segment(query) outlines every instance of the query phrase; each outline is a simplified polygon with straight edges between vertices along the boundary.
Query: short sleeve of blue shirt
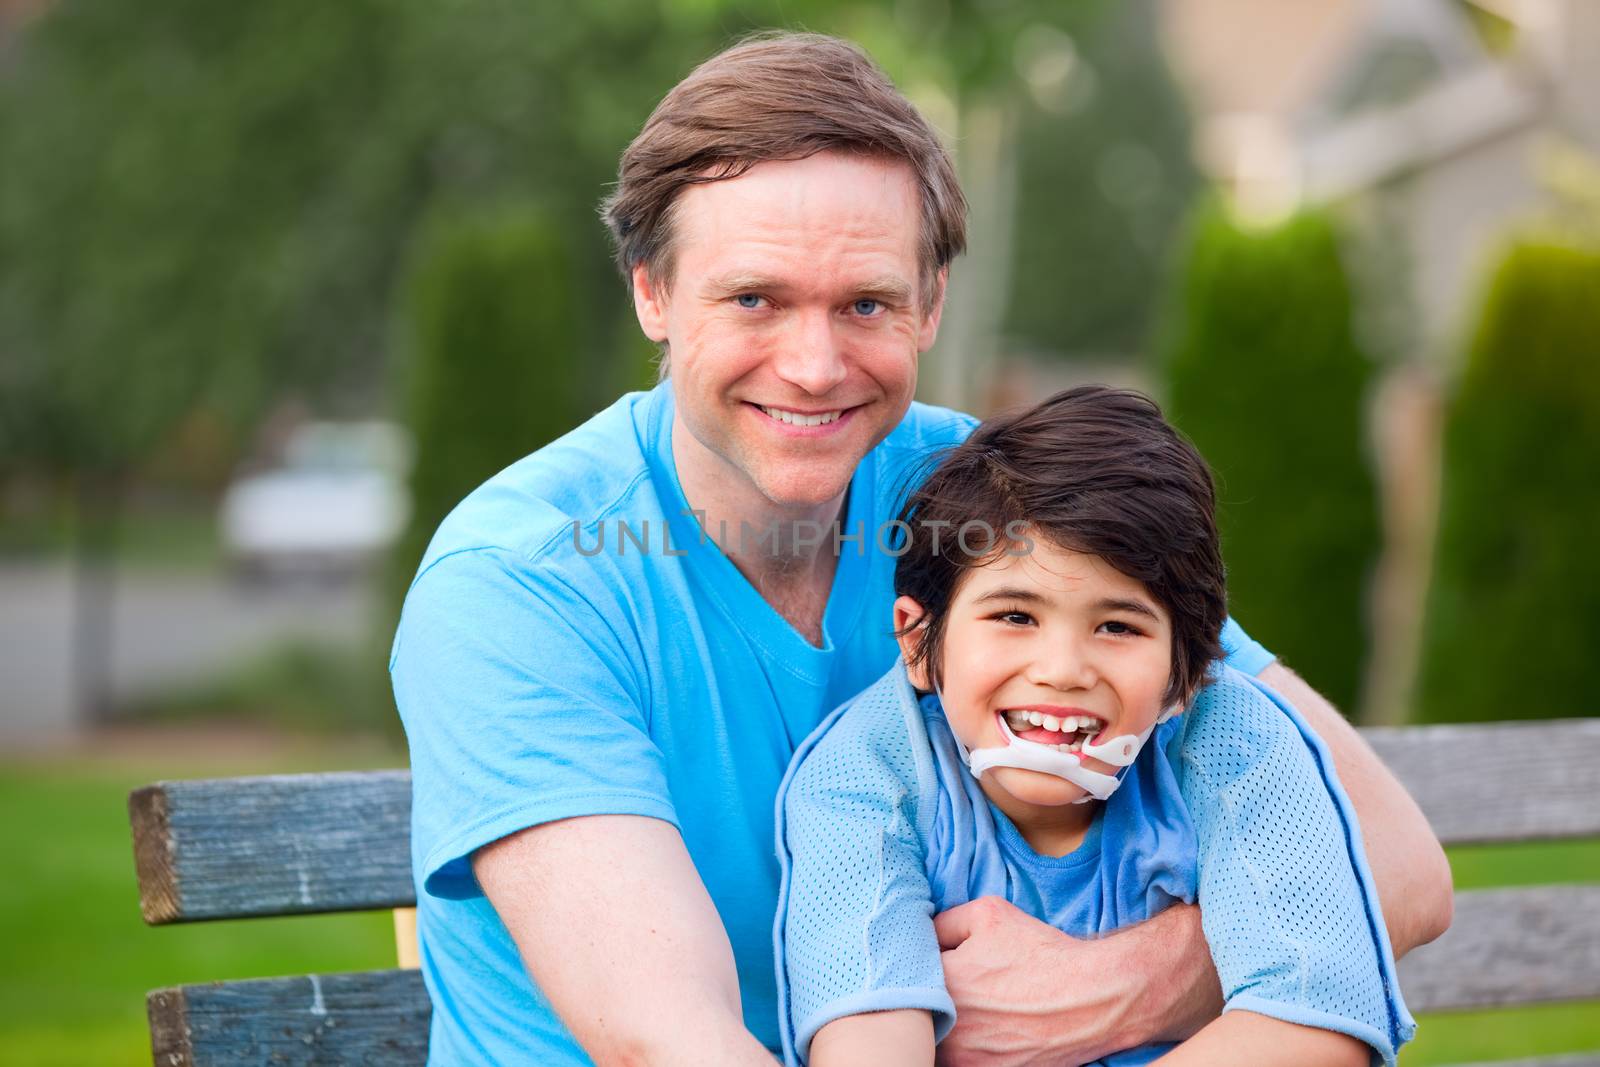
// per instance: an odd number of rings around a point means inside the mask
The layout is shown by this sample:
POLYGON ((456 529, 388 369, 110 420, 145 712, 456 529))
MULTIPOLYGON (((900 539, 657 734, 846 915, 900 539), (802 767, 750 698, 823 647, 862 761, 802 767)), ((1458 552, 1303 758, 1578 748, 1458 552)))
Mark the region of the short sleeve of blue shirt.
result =
POLYGON ((481 893, 468 865, 472 851, 525 827, 579 815, 632 813, 677 823, 660 752, 648 733, 647 712, 632 663, 607 621, 555 565, 537 563, 507 549, 475 548, 451 553, 433 562, 417 579, 408 595, 391 662, 395 692, 410 741, 415 794, 429 801, 413 810, 415 876, 431 895, 458 899, 481 893))
POLYGON ((1253 676, 1275 661, 1276 657, 1262 645, 1249 636, 1239 624, 1230 617, 1225 620, 1220 636, 1220 642, 1224 652, 1226 665, 1245 674, 1253 676))
POLYGON ((1383 1061, 1393 1065, 1399 1047, 1413 1035, 1415 1025, 1401 997, 1392 953, 1354 814, 1324 746, 1292 707, 1255 678, 1222 667, 1215 681, 1204 688, 1185 715, 1180 751, 1182 792, 1192 818, 1201 855, 1199 893, 1203 929, 1217 968, 1228 1010, 1245 1009, 1298 1024, 1343 1032, 1366 1042, 1383 1061))
MULTIPOLYGON (((925 855, 932 817, 926 792, 932 780, 932 755, 922 730, 909 730, 898 705, 886 699, 859 699, 837 712, 801 747, 779 794, 780 853, 785 866, 775 936, 780 945, 780 1008, 794 1025, 783 1027, 786 1061, 807 1063, 810 1043, 822 1026, 843 1016, 884 1010, 921 1009, 932 1012, 937 1040, 954 1027, 955 1008, 944 984, 925 855), (843 728, 833 728, 846 709, 855 712, 843 728)), ((864 696, 871 697, 886 691, 880 683, 864 696)))

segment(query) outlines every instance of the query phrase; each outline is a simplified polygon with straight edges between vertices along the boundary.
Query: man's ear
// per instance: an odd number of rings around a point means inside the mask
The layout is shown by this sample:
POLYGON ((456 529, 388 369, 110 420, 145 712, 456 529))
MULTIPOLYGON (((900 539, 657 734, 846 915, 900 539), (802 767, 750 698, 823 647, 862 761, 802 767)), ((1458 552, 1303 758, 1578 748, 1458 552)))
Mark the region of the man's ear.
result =
POLYGON ((893 626, 902 657, 907 663, 908 678, 915 687, 924 691, 932 691, 926 664, 911 665, 912 658, 922 633, 928 622, 927 614, 919 603, 910 596, 902 595, 897 598, 893 606, 893 626))
POLYGON ((643 263, 634 265, 631 274, 631 286, 636 316, 643 332, 650 340, 660 344, 667 340, 667 312, 665 287, 652 280, 646 267, 643 263))
POLYGON ((926 352, 935 342, 942 317, 948 279, 948 266, 940 268, 937 275, 933 292, 929 304, 920 321, 917 344, 918 352, 926 352))

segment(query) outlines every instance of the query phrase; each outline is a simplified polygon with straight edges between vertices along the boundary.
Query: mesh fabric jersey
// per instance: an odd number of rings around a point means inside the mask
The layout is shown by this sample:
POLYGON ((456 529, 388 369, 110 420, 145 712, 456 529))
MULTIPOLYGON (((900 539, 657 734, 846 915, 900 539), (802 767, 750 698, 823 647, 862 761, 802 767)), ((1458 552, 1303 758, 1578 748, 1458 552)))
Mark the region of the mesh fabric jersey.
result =
MULTIPOLYGON (((1074 936, 1095 936, 1152 916, 1175 901, 1197 901, 1229 1010, 1241 1009, 1355 1035, 1388 1064, 1415 1028, 1395 980, 1393 959, 1353 813, 1324 748, 1291 707, 1253 677, 1222 665, 1182 717, 1158 728, 1078 849, 1064 857, 1039 857, 985 797, 963 765, 935 697, 918 698, 899 665, 832 714, 800 748, 778 797, 778 845, 783 870, 774 939, 786 1062, 804 1064, 811 1037, 829 1021, 860 1012, 910 1008, 930 1011, 940 1040, 955 1023, 955 1008, 944 987, 932 915, 980 896, 996 895, 1074 936)), ((1151 1061, 1171 1046, 1146 1046, 1107 1058, 1117 1066, 1151 1061)))

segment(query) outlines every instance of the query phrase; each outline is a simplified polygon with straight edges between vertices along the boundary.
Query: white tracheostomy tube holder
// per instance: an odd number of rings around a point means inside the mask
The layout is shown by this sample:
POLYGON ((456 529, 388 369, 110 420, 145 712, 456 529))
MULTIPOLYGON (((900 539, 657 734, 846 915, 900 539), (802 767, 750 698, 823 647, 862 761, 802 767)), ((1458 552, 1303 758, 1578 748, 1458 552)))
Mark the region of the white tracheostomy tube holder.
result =
POLYGON ((980 778, 985 771, 998 767, 1012 767, 1055 775, 1086 790, 1087 795, 1073 802, 1079 804, 1095 800, 1105 801, 1115 792, 1125 774, 1156 727, 1172 718, 1182 710, 1181 704, 1167 709, 1145 730, 1137 735, 1120 735, 1099 744, 1087 741, 1082 744, 1081 753, 1121 769, 1114 775, 1103 774, 1084 766, 1080 755, 1019 738, 1012 732, 1003 715, 996 716, 1007 741, 1007 746, 970 750, 957 738, 956 745, 973 778, 980 778))

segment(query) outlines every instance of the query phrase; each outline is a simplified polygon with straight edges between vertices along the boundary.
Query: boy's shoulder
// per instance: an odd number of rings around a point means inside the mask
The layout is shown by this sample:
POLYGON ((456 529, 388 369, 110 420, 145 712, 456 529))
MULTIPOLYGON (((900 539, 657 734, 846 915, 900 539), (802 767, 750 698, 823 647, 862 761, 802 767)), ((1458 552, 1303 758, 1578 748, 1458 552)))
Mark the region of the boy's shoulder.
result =
POLYGON ((878 680, 829 714, 796 750, 783 791, 786 795, 843 789, 891 790, 917 799, 933 785, 933 758, 922 714, 900 660, 878 680))
POLYGON ((1183 760, 1187 766, 1208 768, 1208 777, 1220 774, 1239 773, 1273 753, 1305 748, 1310 743, 1309 728, 1288 702, 1258 678, 1220 662, 1213 665, 1211 679, 1197 694, 1183 716, 1183 729, 1179 735, 1183 760))

